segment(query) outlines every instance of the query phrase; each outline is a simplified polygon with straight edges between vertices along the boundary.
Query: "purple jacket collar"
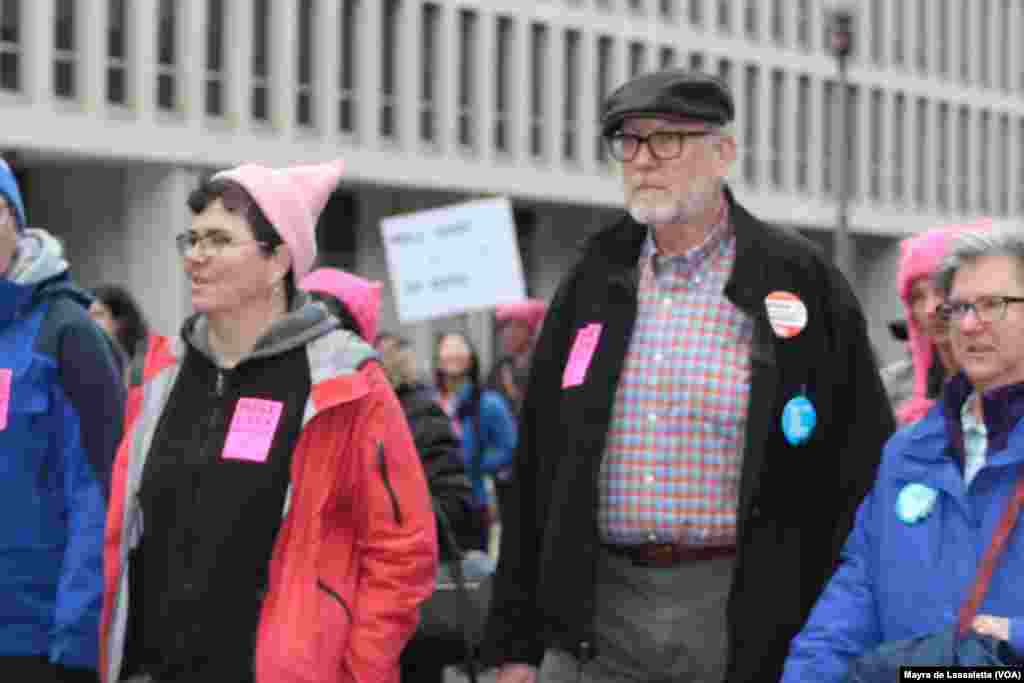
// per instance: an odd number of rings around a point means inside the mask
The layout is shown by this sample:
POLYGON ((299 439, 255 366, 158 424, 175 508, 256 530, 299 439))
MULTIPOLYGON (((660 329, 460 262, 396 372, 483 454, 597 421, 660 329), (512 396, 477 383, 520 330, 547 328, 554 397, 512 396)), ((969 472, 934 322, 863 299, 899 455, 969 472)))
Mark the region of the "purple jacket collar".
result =
MULTIPOLYGON (((988 435, 989 452, 997 452, 1005 449, 1011 432, 1024 415, 1024 382, 995 388, 985 392, 981 396, 984 420, 988 435)), ((961 409, 974 389, 964 373, 960 372, 946 383, 942 398, 947 429, 958 456, 962 462, 965 456, 961 420, 961 409)))

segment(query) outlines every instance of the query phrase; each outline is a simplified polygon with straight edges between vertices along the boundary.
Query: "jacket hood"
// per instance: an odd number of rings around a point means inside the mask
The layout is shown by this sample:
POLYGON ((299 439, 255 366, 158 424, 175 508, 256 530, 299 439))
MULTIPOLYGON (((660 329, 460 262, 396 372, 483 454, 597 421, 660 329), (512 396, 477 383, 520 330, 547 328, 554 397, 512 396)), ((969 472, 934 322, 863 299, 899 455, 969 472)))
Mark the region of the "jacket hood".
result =
POLYGON ((14 258, 5 278, 19 285, 35 285, 66 272, 69 266, 63 255, 63 247, 59 241, 45 230, 34 228, 26 230, 19 235, 14 258))
MULTIPOLYGON (((272 357, 302 347, 338 328, 338 321, 327 313, 324 308, 313 303, 308 294, 298 291, 291 308, 283 317, 274 323, 258 341, 251 352, 239 360, 239 364, 249 360, 272 357)), ((183 327, 182 336, 187 343, 210 360, 215 362, 215 358, 209 347, 208 334, 208 318, 203 314, 195 314, 187 319, 183 327)))
POLYGON ((60 242, 42 229, 28 229, 19 236, 17 251, 10 269, 5 277, 0 278, 0 323, 5 323, 44 302, 59 297, 67 297, 87 309, 95 298, 72 281, 60 242))

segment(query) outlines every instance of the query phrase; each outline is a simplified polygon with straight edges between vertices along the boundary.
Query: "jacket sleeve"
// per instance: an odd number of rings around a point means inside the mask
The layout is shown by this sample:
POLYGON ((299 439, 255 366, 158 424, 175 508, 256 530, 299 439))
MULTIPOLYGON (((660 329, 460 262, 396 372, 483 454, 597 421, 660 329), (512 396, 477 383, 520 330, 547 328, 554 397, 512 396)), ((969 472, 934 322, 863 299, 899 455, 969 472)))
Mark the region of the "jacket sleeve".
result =
POLYGON ((122 433, 125 411, 125 386, 118 372, 112 349, 103 332, 88 318, 82 317, 64 328, 59 339, 58 356, 58 369, 63 389, 78 415, 81 428, 81 439, 90 463, 103 486, 104 495, 109 494, 110 476, 113 462, 122 433))
POLYGON ((360 449, 363 460, 363 527, 358 541, 360 562, 352 624, 345 660, 348 668, 360 683, 397 683, 399 655, 418 624, 418 606, 433 593, 437 575, 438 550, 434 516, 426 478, 402 409, 381 371, 377 369, 365 435, 360 449))
POLYGON ((66 405, 61 437, 63 442, 63 487, 67 510, 67 540, 57 587, 53 631, 49 655, 51 661, 72 669, 97 669, 99 649, 99 622, 103 590, 102 561, 106 507, 104 491, 82 449, 77 415, 70 405, 66 405))
POLYGON ((895 419, 876 363, 862 310, 844 276, 836 268, 830 268, 832 283, 832 318, 834 326, 832 333, 836 353, 834 367, 845 369, 838 384, 843 390, 835 392, 840 401, 834 408, 835 415, 844 417, 833 427, 842 430, 830 441, 843 445, 838 464, 837 500, 841 502, 836 513, 831 558, 836 562, 852 527, 858 506, 874 483, 885 443, 895 430, 895 419))
POLYGON ((537 600, 539 566, 547 501, 537 500, 535 483, 553 475, 553 463, 544 460, 546 437, 545 430, 552 427, 544 420, 556 414, 561 391, 561 380, 572 322, 570 302, 574 273, 570 273, 553 298, 535 349, 519 425, 518 445, 514 456, 512 484, 503 503, 509 512, 502 511, 502 529, 498 565, 494 579, 492 599, 481 648, 483 661, 493 665, 516 662, 538 665, 543 655, 537 600))
POLYGON ((471 516, 473 509, 470 482, 460 458, 460 443, 451 426, 451 421, 440 406, 434 401, 422 400, 408 415, 413 437, 423 465, 431 495, 437 500, 457 534, 472 522, 471 516))
POLYGON ((516 421, 505 399, 495 391, 485 391, 481 399, 481 429, 484 433, 483 440, 482 468, 484 472, 493 473, 507 467, 513 462, 517 441, 517 430, 516 421))
POLYGON ((881 636, 874 591, 872 559, 875 555, 874 523, 877 515, 872 494, 867 497, 857 513, 856 524, 843 550, 842 561, 811 613, 807 623, 793 641, 784 668, 783 683, 803 683, 811 681, 825 683, 839 683, 845 679, 850 662, 857 657, 867 653, 880 644, 881 636))

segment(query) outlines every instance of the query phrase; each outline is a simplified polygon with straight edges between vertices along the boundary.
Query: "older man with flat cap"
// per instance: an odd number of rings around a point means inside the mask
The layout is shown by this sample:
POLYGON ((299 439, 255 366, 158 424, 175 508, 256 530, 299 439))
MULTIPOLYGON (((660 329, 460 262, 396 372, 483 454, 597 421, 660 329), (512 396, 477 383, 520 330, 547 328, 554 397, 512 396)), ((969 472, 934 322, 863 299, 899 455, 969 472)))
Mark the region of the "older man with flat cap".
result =
POLYGON ((483 657, 499 667, 499 683, 528 683, 538 676, 543 683, 633 681, 778 681, 789 644, 833 570, 857 506, 872 481, 883 443, 895 424, 871 351, 863 314, 845 279, 814 245, 794 232, 758 221, 736 201, 725 180, 738 148, 731 129, 734 101, 725 83, 705 74, 672 70, 640 76, 615 90, 603 104, 602 129, 612 156, 622 164, 626 215, 591 238, 552 300, 535 353, 523 411, 513 490, 506 519, 483 657))

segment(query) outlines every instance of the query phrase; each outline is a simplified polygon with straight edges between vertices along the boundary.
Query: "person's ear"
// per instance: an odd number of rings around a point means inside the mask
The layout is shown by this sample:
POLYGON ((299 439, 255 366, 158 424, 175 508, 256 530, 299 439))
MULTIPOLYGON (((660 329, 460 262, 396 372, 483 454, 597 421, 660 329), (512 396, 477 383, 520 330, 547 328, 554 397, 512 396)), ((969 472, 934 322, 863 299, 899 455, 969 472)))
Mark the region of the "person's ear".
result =
POLYGON ((271 284, 276 286, 278 282, 283 283, 284 278, 286 277, 292 266, 292 259, 289 248, 283 243, 276 246, 270 257, 276 267, 272 271, 272 277, 273 281, 271 284))
POLYGON ((721 177, 727 175, 731 167, 736 160, 737 156, 737 145, 736 138, 732 135, 718 135, 716 142, 718 150, 718 164, 721 177))

